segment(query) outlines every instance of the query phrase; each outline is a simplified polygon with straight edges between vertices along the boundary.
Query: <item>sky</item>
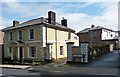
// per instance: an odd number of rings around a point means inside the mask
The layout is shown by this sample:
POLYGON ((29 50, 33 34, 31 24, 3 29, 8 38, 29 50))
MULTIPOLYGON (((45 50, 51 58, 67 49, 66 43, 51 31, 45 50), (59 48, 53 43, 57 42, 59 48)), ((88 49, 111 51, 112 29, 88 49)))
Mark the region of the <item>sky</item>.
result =
POLYGON ((115 30, 118 30, 118 1, 116 0, 81 0, 61 0, 54 0, 50 1, 46 0, 36 0, 38 1, 30 0, 20 0, 22 1, 14 0, 4 0, 0 6, 1 13, 0 14, 0 29, 10 26, 12 26, 13 19, 14 20, 20 21, 20 23, 33 19, 41 17, 45 17, 45 18, 49 17, 47 16, 48 11, 53 11, 55 12, 57 16, 56 17, 56 21, 59 23, 61 23, 62 16, 63 17, 68 20, 68 27, 73 29, 77 32, 84 29, 84 28, 88 28, 92 26, 90 25, 100 26, 108 28, 115 30))

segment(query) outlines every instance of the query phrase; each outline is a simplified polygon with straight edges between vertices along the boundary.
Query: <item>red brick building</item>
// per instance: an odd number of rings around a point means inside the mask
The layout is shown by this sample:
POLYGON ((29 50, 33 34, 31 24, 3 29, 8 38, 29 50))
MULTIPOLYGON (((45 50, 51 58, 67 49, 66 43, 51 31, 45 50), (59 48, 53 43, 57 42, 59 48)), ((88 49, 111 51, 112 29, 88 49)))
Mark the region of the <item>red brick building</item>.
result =
POLYGON ((94 27, 94 25, 92 25, 91 28, 86 28, 83 30, 78 32, 77 34, 79 37, 79 43, 86 42, 90 43, 89 44, 89 46, 99 46, 107 44, 115 44, 118 45, 116 44, 118 41, 117 36, 118 38, 118 33, 117 32, 110 29, 106 28, 100 26, 94 27))

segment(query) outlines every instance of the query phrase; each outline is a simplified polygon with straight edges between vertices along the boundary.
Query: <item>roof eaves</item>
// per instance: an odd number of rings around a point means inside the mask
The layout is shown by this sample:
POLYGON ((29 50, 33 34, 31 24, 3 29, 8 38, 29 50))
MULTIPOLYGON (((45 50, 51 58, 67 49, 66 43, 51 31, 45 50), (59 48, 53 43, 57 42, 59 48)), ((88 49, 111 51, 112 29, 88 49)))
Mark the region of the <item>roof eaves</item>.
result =
POLYGON ((2 29, 3 32, 6 31, 14 29, 21 28, 29 26, 41 24, 42 23, 36 23, 38 24, 34 24, 22 26, 18 26, 6 28, 2 29))
POLYGON ((65 28, 61 27, 63 26, 62 24, 60 28, 60 26, 50 24, 46 22, 43 22, 43 24, 45 24, 50 25, 48 27, 59 29, 73 31, 71 32, 75 32, 75 30, 65 27, 67 28, 65 28))

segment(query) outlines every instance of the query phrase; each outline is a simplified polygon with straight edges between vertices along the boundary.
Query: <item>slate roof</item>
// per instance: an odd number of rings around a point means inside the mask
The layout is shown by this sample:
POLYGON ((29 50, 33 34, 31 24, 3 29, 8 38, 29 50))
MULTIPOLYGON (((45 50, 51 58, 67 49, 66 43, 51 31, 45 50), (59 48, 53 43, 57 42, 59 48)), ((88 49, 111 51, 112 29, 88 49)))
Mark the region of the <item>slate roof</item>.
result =
POLYGON ((89 29, 91 30, 102 29, 110 30, 111 31, 115 31, 111 29, 110 29, 100 26, 96 26, 96 27, 89 29))
MULTIPOLYGON (((77 32, 80 33, 90 32, 88 31, 90 30, 95 30, 100 29, 104 29, 108 30, 113 31, 112 29, 105 28, 101 26, 97 26, 93 28, 86 28, 81 31, 77 32)), ((114 32, 116 32, 115 30, 114 32)))
POLYGON ((50 27, 57 28, 59 29, 62 29, 74 32, 76 31, 72 29, 60 24, 56 22, 56 25, 50 24, 48 23, 48 19, 46 18, 41 17, 39 18, 33 19, 22 23, 16 26, 11 26, 3 29, 3 31, 14 29, 28 26, 38 24, 47 24, 49 28, 50 27))

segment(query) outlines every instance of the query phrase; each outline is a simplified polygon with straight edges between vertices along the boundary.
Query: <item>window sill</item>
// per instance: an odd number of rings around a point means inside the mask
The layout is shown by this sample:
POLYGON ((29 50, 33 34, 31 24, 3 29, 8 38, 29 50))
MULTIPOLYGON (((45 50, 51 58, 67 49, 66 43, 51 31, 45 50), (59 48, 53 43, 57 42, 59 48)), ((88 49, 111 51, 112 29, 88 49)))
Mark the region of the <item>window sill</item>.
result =
POLYGON ((63 56, 65 55, 61 55, 59 56, 63 56))
POLYGON ((13 41, 7 41, 10 42, 15 42, 13 41))
POLYGON ((23 41, 23 38, 22 40, 18 39, 17 41, 23 41))
POLYGON ((37 57, 27 57, 30 59, 37 59, 37 57))
POLYGON ((34 41, 34 39, 28 39, 28 41, 34 41))

